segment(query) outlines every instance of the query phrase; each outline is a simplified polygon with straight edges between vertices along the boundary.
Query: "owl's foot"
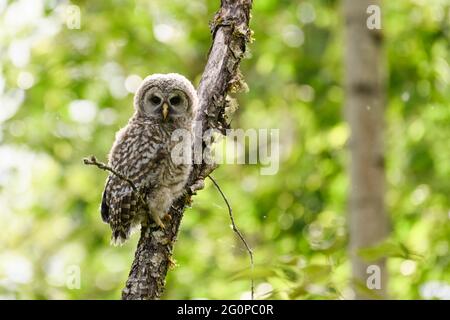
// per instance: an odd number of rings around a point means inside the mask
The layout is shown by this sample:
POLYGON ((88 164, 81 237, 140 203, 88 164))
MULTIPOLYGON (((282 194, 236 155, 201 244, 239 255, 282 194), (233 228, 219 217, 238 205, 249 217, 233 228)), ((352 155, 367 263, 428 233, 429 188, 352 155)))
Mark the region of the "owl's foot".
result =
POLYGON ((161 229, 165 229, 165 226, 158 214, 152 214, 152 217, 154 221, 161 229))

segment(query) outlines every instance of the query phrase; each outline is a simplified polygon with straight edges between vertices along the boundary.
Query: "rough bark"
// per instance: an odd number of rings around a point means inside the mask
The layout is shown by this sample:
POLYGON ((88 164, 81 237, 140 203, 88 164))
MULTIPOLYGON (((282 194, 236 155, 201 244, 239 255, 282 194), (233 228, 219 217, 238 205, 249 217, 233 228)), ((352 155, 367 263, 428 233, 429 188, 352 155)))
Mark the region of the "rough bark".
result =
POLYGON ((373 289, 374 294, 384 298, 386 293, 387 275, 384 259, 368 263, 361 260, 357 253, 359 249, 373 246, 382 241, 387 234, 388 224, 384 206, 385 175, 384 162, 383 131, 385 96, 384 84, 385 80, 381 30, 375 29, 371 30, 367 27, 366 22, 369 15, 366 11, 370 5, 380 5, 380 0, 343 0, 343 9, 345 24, 346 48, 345 57, 346 117, 350 127, 351 135, 349 144, 350 150, 350 184, 349 207, 350 249, 353 280, 360 285, 354 285, 356 299, 375 297, 362 290, 358 290, 361 284, 365 286, 368 278, 367 267, 371 265, 377 265, 381 272, 381 290, 373 289))
MULTIPOLYGON (((238 89, 243 84, 239 70, 239 64, 245 53, 247 45, 251 38, 251 32, 249 28, 250 12, 252 4, 252 0, 221 0, 221 7, 210 24, 213 40, 208 59, 198 90, 199 104, 200 111, 196 120, 202 123, 201 131, 204 132, 209 129, 216 129, 223 132, 227 126, 224 114, 227 103, 227 94, 238 89)), ((140 239, 138 243, 136 253, 126 285, 122 292, 122 299, 159 299, 164 291, 166 274, 171 264, 173 248, 178 232, 185 208, 190 203, 192 195, 198 190, 203 188, 204 180, 216 167, 205 163, 200 163, 195 165, 185 189, 186 194, 174 203, 170 212, 172 220, 165 230, 148 225, 142 226, 140 239)), ((198 150, 195 151, 194 157, 198 154, 198 150)))

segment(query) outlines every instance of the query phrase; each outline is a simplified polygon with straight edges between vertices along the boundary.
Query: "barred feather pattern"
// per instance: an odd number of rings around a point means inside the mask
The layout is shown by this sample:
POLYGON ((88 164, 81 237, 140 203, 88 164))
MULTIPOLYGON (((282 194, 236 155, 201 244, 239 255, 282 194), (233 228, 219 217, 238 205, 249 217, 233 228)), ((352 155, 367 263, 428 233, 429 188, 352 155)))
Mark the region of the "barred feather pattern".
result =
MULTIPOLYGON (((174 200, 180 196, 191 169, 191 164, 183 164, 175 165, 171 158, 171 148, 176 143, 171 143, 170 134, 172 128, 146 122, 133 118, 128 125, 118 133, 117 138, 109 157, 109 165, 115 170, 130 179, 137 188, 149 203, 149 207, 159 211, 161 217, 166 213, 174 200), (159 134, 151 134, 155 132, 159 134)), ((105 186, 104 197, 105 204, 108 208, 108 212, 102 209, 102 217, 104 221, 110 224, 112 231, 112 243, 121 244, 129 237, 130 231, 148 218, 148 208, 140 201, 136 193, 128 182, 112 174, 108 178, 105 186)))
MULTIPOLYGON (((173 148, 180 142, 171 140, 174 130, 181 128, 191 133, 195 110, 195 98, 190 101, 191 106, 185 114, 169 121, 160 122, 160 119, 148 116, 140 107, 139 95, 135 100, 136 112, 125 127, 118 132, 108 158, 108 164, 116 171, 130 179, 138 190, 139 194, 133 189, 130 183, 113 174, 109 175, 106 181, 101 207, 101 213, 103 221, 109 224, 112 230, 111 242, 116 245, 123 243, 140 224, 151 222, 155 215, 162 217, 167 214, 171 205, 182 193, 192 167, 192 163, 174 163, 171 155, 173 148)), ((189 92, 190 97, 196 93, 189 92)), ((144 95, 145 91, 139 94, 144 95)))

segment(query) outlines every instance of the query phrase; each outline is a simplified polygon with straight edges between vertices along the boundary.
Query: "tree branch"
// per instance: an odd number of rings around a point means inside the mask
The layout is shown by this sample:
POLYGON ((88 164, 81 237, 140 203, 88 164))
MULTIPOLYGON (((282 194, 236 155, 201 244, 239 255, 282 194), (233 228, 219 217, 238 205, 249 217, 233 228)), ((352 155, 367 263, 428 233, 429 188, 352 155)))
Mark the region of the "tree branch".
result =
MULTIPOLYGON (((249 28, 250 11, 252 4, 252 0, 221 0, 221 7, 210 24, 213 40, 208 59, 198 90, 199 104, 199 112, 196 120, 202 124, 201 129, 202 133, 210 129, 215 129, 224 132, 228 126, 225 117, 225 108, 227 104, 227 95, 245 87, 238 68, 247 46, 251 39, 251 32, 249 28)), ((202 189, 204 185, 204 180, 217 166, 203 162, 194 166, 185 190, 185 195, 176 201, 172 206, 170 213, 172 220, 171 224, 164 231, 151 225, 142 225, 140 238, 126 285, 122 292, 122 299, 159 299, 163 293, 167 271, 172 263, 172 252, 186 205, 190 204, 191 196, 198 190, 202 189)))

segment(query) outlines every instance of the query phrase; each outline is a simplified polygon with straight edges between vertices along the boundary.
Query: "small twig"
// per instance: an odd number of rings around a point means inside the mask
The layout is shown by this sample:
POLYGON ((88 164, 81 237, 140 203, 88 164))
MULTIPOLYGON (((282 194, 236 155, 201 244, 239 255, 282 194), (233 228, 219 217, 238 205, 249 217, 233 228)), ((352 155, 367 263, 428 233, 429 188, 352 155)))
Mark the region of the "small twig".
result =
POLYGON ((107 165, 103 163, 98 161, 95 156, 91 156, 88 158, 84 158, 83 161, 85 165, 94 165, 101 169, 105 171, 108 171, 112 173, 121 179, 129 183, 132 188, 134 192, 139 192, 138 188, 135 185, 132 180, 127 177, 124 175, 114 170, 114 169, 107 165))
POLYGON ((131 187, 137 196, 139 201, 145 206, 147 207, 148 205, 140 189, 138 189, 131 179, 124 175, 118 172, 111 167, 107 165, 104 163, 98 161, 95 156, 91 156, 88 158, 84 158, 83 161, 85 165, 92 165, 96 166, 100 169, 105 170, 103 171, 108 171, 115 175, 122 180, 126 181, 131 187))
MULTIPOLYGON (((251 268, 252 273, 253 273, 254 267, 254 263, 253 252, 249 245, 236 225, 234 219, 231 206, 225 195, 218 184, 215 180, 211 175, 208 175, 208 177, 213 183, 221 195, 227 206, 230 219, 232 224, 232 228, 233 230, 238 236, 241 240, 245 246, 250 258, 251 268)), ((253 275, 251 278, 251 299, 254 300, 254 284, 253 275)))

